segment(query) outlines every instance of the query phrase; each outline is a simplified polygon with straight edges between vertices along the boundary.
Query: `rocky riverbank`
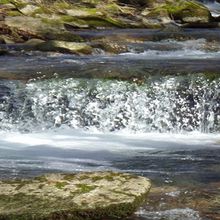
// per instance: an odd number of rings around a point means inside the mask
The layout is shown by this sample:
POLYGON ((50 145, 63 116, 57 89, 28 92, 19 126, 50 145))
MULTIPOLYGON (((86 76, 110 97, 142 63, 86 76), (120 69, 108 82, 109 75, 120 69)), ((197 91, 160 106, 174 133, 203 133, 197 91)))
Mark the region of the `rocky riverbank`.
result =
MULTIPOLYGON (((207 7, 197 1, 191 0, 159 0, 155 1, 149 0, 107 0, 103 1, 99 0, 57 1, 35 0, 0 0, 0 45, 9 45, 19 44, 21 50, 31 50, 50 51, 79 54, 89 54, 94 53, 94 48, 97 50, 101 49, 110 53, 118 53, 125 50, 120 44, 115 43, 115 39, 123 41, 136 42, 137 38, 127 38, 127 36, 114 36, 114 39, 106 39, 104 37, 93 40, 79 34, 77 30, 92 29, 117 29, 132 28, 161 29, 164 31, 179 32, 181 28, 190 27, 219 27, 219 17, 213 17, 207 7)), ((0 55, 7 54, 10 50, 1 46, 0 55)))
POLYGON ((69 174, 53 174, 40 177, 30 180, 2 181, 0 183, 0 219, 8 220, 31 219, 73 219, 75 220, 119 218, 125 217, 131 215, 143 202, 150 189, 150 183, 147 178, 135 176, 127 174, 110 172, 95 172, 91 173, 69 174))

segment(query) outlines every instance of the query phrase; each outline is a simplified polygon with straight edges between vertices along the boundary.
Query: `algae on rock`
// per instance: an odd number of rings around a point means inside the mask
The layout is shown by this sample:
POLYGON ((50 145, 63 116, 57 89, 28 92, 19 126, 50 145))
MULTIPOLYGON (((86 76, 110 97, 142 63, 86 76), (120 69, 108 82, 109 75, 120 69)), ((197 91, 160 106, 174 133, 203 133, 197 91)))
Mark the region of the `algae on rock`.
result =
POLYGON ((174 0, 170 0, 165 3, 166 4, 161 4, 161 5, 150 10, 147 8, 142 11, 142 14, 146 20, 153 20, 157 21, 158 25, 163 24, 164 20, 169 21, 173 20, 178 22, 179 23, 198 24, 198 25, 202 23, 209 23, 211 18, 211 14, 209 10, 206 7, 199 3, 194 1, 195 0, 180 0, 172 1, 174 0))
POLYGON ((43 51, 50 51, 63 52, 79 54, 91 54, 92 52, 92 48, 88 45, 84 43, 79 43, 63 41, 58 41, 54 40, 52 41, 44 42, 37 45, 36 44, 36 49, 43 51))
POLYGON ((31 180, 11 181, 0 181, 0 218, 5 220, 38 219, 72 219, 77 220, 111 218, 116 218, 125 217, 132 214, 144 201, 150 189, 150 181, 146 178, 123 173, 107 172, 93 172, 91 173, 67 174, 52 174, 31 180))

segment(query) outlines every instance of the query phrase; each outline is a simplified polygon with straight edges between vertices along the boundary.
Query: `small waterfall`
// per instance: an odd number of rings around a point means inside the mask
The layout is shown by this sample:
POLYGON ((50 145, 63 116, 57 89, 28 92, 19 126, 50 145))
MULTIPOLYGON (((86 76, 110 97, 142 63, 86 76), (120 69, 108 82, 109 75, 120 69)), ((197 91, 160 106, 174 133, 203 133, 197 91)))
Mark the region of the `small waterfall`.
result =
POLYGON ((3 130, 28 132, 40 130, 51 129, 62 126, 67 126, 72 128, 89 129, 95 129, 101 131, 113 131, 125 129, 134 132, 172 132, 176 133, 189 131, 212 132, 220 132, 220 78, 209 77, 203 74, 192 74, 187 76, 150 77, 144 81, 137 81, 137 83, 125 81, 89 79, 55 79, 31 81, 26 84, 16 81, 2 81, 0 88, 0 129, 3 130))
POLYGON ((215 0, 200 0, 198 1, 202 3, 207 7, 208 7, 213 17, 219 17, 220 15, 220 2, 215 0))

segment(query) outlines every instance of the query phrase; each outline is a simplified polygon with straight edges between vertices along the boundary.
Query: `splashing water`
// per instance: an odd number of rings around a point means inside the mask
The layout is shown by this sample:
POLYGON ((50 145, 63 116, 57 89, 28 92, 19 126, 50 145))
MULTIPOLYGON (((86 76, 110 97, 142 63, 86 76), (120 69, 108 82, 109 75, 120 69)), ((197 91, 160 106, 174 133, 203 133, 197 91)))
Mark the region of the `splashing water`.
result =
POLYGON ((137 215, 139 215, 143 217, 147 220, 149 219, 154 220, 159 220, 163 219, 172 220, 201 220, 199 213, 191 209, 187 208, 185 209, 175 209, 163 211, 153 212, 149 212, 142 209, 137 212, 137 215))
POLYGON ((125 129, 134 132, 180 132, 187 131, 216 132, 220 130, 220 79, 211 79, 202 74, 181 76, 152 77, 144 81, 137 83, 131 83, 126 81, 87 79, 55 79, 36 81, 32 80, 25 85, 20 82, 11 82, 3 81, 4 85, 7 89, 7 93, 0 95, 0 130, 6 130, 32 131, 50 129, 55 127, 66 126, 74 128, 93 129, 101 131, 112 131, 125 129))

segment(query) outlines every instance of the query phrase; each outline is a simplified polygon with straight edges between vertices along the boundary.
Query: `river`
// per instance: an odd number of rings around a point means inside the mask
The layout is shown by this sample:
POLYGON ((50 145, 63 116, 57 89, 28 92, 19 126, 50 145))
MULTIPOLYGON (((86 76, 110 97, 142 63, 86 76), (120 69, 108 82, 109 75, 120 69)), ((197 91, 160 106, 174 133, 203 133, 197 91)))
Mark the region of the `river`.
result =
MULTIPOLYGON (((219 219, 220 213, 220 79, 219 71, 220 66, 220 43, 218 37, 220 33, 218 29, 212 29, 192 30, 185 30, 188 39, 176 40, 170 32, 165 37, 129 44, 129 51, 118 55, 96 54, 81 57, 73 55, 68 55, 34 52, 22 53, 14 51, 14 55, 0 56, 0 179, 28 178, 50 172, 73 172, 103 170, 114 170, 138 174, 149 177, 152 181, 153 185, 148 202, 130 219, 143 220, 161 219, 172 220, 206 220, 219 219), (201 37, 199 31, 204 33, 201 37)), ((158 36, 161 34, 150 31, 127 30, 127 33, 139 36, 158 36)), ((98 34, 90 32, 91 37, 98 34)), ((99 34, 106 34, 99 30, 99 34)))

